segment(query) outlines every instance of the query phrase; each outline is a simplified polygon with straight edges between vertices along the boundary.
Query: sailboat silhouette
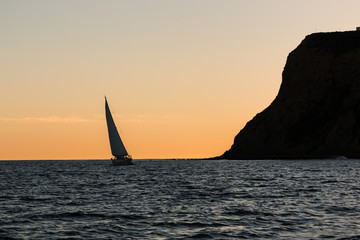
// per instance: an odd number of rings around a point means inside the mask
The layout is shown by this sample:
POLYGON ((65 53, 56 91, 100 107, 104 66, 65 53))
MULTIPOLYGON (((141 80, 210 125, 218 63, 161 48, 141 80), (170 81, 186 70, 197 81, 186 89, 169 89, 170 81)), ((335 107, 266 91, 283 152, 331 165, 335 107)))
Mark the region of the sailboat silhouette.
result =
POLYGON ((131 165, 132 163, 132 159, 130 155, 128 153, 121 139, 113 119, 106 97, 105 98, 105 106, 106 118, 108 130, 109 139, 112 155, 115 157, 111 159, 114 166, 115 165, 131 165))

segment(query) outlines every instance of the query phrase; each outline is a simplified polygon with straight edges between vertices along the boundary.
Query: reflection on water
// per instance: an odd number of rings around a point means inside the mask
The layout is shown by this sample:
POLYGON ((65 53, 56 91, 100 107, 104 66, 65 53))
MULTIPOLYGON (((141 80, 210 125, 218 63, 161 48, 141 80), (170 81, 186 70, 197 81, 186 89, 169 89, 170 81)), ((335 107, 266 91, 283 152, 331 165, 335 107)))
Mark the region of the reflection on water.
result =
POLYGON ((27 238, 36 239, 62 238, 67 239, 186 239, 191 238, 214 239, 314 239, 322 238, 339 239, 353 239, 360 238, 360 216, 358 204, 360 199, 360 160, 309 160, 287 161, 272 160, 262 161, 232 161, 148 160, 135 161, 136 165, 113 167, 109 161, 26 161, 0 162, 0 238, 17 239, 27 238))

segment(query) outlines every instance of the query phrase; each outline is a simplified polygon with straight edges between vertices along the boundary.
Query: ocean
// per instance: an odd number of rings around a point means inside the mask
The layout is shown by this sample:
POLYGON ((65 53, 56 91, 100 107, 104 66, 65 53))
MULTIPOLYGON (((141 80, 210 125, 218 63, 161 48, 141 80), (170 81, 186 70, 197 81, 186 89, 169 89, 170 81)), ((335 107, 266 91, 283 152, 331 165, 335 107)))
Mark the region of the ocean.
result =
POLYGON ((110 161, 85 160, 79 161, 0 161, 0 239, 360 239, 360 160, 263 160, 259 161, 237 160, 135 160, 133 166, 112 166, 110 161))

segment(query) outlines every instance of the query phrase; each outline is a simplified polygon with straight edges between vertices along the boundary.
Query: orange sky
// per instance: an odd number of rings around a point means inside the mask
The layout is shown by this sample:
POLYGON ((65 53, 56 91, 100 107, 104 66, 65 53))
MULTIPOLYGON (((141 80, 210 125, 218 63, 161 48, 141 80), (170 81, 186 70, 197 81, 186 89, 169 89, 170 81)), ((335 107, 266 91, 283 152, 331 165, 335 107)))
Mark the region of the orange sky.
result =
POLYGON ((281 82, 281 75, 288 53, 295 48, 306 35, 318 31, 339 31, 351 30, 360 25, 358 10, 360 6, 360 1, 308 0, 294 2, 282 0, 228 0, 222 1, 208 0, 104 1, 81 0, 77 1, 28 1, 0 1, 0 8, 0 147, 0 159, 105 159, 111 157, 104 112, 104 95, 106 95, 116 123, 129 153, 135 158, 175 158, 208 157, 220 155, 231 146, 234 137, 251 118, 270 104, 276 95, 281 82))

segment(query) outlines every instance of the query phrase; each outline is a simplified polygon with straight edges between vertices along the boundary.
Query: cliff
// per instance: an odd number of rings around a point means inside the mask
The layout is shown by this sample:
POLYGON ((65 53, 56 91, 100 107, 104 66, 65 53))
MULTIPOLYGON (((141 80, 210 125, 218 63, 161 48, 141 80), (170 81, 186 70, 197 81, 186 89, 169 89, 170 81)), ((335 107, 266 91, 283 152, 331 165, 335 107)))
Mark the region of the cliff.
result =
POLYGON ((345 156, 351 158, 360 158, 360 30, 351 32, 316 33, 306 37, 297 48, 289 54, 282 76, 282 83, 277 96, 269 106, 250 121, 246 125, 235 138, 232 147, 218 158, 237 159, 293 159, 316 158, 330 158, 338 156, 345 156))

